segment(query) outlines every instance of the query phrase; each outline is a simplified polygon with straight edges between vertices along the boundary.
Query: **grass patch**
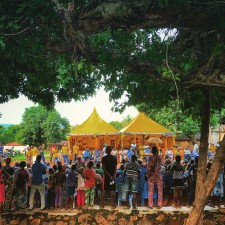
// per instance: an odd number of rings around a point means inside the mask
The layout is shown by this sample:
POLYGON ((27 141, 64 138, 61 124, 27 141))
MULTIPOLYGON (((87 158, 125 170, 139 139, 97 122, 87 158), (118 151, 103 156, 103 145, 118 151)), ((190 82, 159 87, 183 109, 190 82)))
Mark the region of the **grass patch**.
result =
MULTIPOLYGON (((12 161, 13 162, 17 162, 26 161, 26 157, 24 153, 19 154, 21 155, 17 155, 13 157, 11 157, 12 161)), ((49 151, 44 151, 45 158, 48 162, 50 159, 50 155, 49 151)))

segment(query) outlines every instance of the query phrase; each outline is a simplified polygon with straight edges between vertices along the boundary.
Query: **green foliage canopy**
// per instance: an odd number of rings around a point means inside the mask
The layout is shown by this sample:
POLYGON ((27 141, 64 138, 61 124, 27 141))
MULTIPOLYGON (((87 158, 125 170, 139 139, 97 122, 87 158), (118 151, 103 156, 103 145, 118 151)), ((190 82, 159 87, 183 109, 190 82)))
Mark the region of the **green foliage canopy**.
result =
POLYGON ((62 118, 58 112, 54 110, 50 111, 48 111, 45 107, 41 106, 32 106, 34 107, 26 108, 24 115, 23 113, 23 120, 21 126, 22 127, 21 132, 21 138, 25 144, 32 144, 38 146, 36 145, 41 144, 43 143, 48 145, 51 143, 59 142, 66 139, 66 136, 69 132, 69 123, 67 119, 66 118, 62 118))
POLYGON ((3 127, 0 128, 0 143, 5 144, 11 142, 16 142, 20 143, 19 132, 20 134, 21 126, 19 125, 13 125, 9 126, 7 128, 3 127))
POLYGON ((214 89, 224 98, 224 92, 219 88, 224 88, 225 84, 223 72, 225 46, 224 41, 224 3, 208 1, 202 3, 194 1, 164 1, 150 2, 146 0, 138 1, 138 3, 125 0, 117 1, 113 0, 95 1, 63 1, 54 0, 47 2, 43 0, 33 0, 26 2, 9 0, 1 3, 0 12, 0 53, 1 67, 0 102, 5 102, 22 94, 26 95, 30 100, 46 105, 52 105, 57 101, 83 100, 92 95, 103 84, 106 90, 110 92, 110 98, 115 101, 117 107, 123 109, 125 105, 133 105, 143 102, 151 101, 160 106, 167 104, 169 100, 177 97, 178 89, 181 98, 187 99, 192 96, 198 96, 202 88, 207 87, 214 89), (127 95, 127 101, 124 106, 119 100, 123 94, 127 95), (161 98, 156 97, 160 93, 164 93, 161 98), (189 94, 191 89, 192 95, 189 94))

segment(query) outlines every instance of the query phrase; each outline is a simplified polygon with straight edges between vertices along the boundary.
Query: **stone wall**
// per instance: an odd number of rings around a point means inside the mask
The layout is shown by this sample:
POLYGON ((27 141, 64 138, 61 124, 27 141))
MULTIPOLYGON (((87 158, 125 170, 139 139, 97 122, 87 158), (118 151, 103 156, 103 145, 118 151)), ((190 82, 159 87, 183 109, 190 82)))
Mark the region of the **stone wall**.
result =
MULTIPOLYGON (((170 213, 161 210, 157 211, 146 211, 142 210, 129 212, 122 212, 115 210, 94 210, 71 210, 72 212, 68 212, 68 210, 65 210, 59 213, 52 211, 38 212, 20 211, 8 214, 4 214, 3 219, 0 225, 159 225, 182 225, 189 214, 176 211, 178 212, 170 212, 170 213)), ((204 225, 220 225, 225 224, 225 209, 221 209, 215 212, 204 211, 204 225)))

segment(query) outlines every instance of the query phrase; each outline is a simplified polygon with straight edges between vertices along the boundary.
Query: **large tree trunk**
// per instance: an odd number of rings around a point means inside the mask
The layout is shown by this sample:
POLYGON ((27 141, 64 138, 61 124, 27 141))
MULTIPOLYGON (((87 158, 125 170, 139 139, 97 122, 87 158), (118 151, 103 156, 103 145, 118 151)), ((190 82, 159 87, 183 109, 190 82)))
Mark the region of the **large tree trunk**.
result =
POLYGON ((201 118, 201 128, 200 133, 201 137, 200 138, 199 157, 198 164, 197 178, 196 187, 196 194, 194 195, 198 196, 199 193, 204 182, 206 175, 207 160, 208 148, 209 130, 210 118, 211 106, 210 93, 208 90, 204 90, 203 93, 204 96, 202 105, 201 118))
POLYGON ((224 163, 225 157, 225 135, 222 141, 218 150, 217 150, 215 158, 210 170, 205 180, 203 185, 200 187, 200 191, 196 197, 193 207, 185 224, 186 225, 198 225, 201 217, 202 212, 214 187, 217 180, 218 176, 222 169, 222 167, 224 163))
POLYGON ((193 209, 192 209, 188 218, 185 225, 196 225, 200 224, 201 216, 202 216, 202 212, 215 185, 218 176, 221 170, 223 163, 224 158, 223 154, 225 143, 225 137, 219 149, 216 154, 213 164, 206 178, 207 159, 208 147, 209 130, 210 118, 211 105, 210 96, 210 92, 207 90, 203 91, 204 97, 202 106, 201 121, 201 131, 200 146, 198 166, 197 176, 196 189, 195 200, 193 205, 193 209))

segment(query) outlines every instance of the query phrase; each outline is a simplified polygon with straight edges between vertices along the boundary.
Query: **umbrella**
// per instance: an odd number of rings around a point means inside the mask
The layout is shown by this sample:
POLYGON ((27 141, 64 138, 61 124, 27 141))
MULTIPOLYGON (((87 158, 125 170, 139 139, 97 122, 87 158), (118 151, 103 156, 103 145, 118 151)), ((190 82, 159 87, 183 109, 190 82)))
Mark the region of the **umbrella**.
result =
POLYGON ((150 143, 163 143, 163 142, 160 138, 154 137, 150 137, 147 141, 150 143))

